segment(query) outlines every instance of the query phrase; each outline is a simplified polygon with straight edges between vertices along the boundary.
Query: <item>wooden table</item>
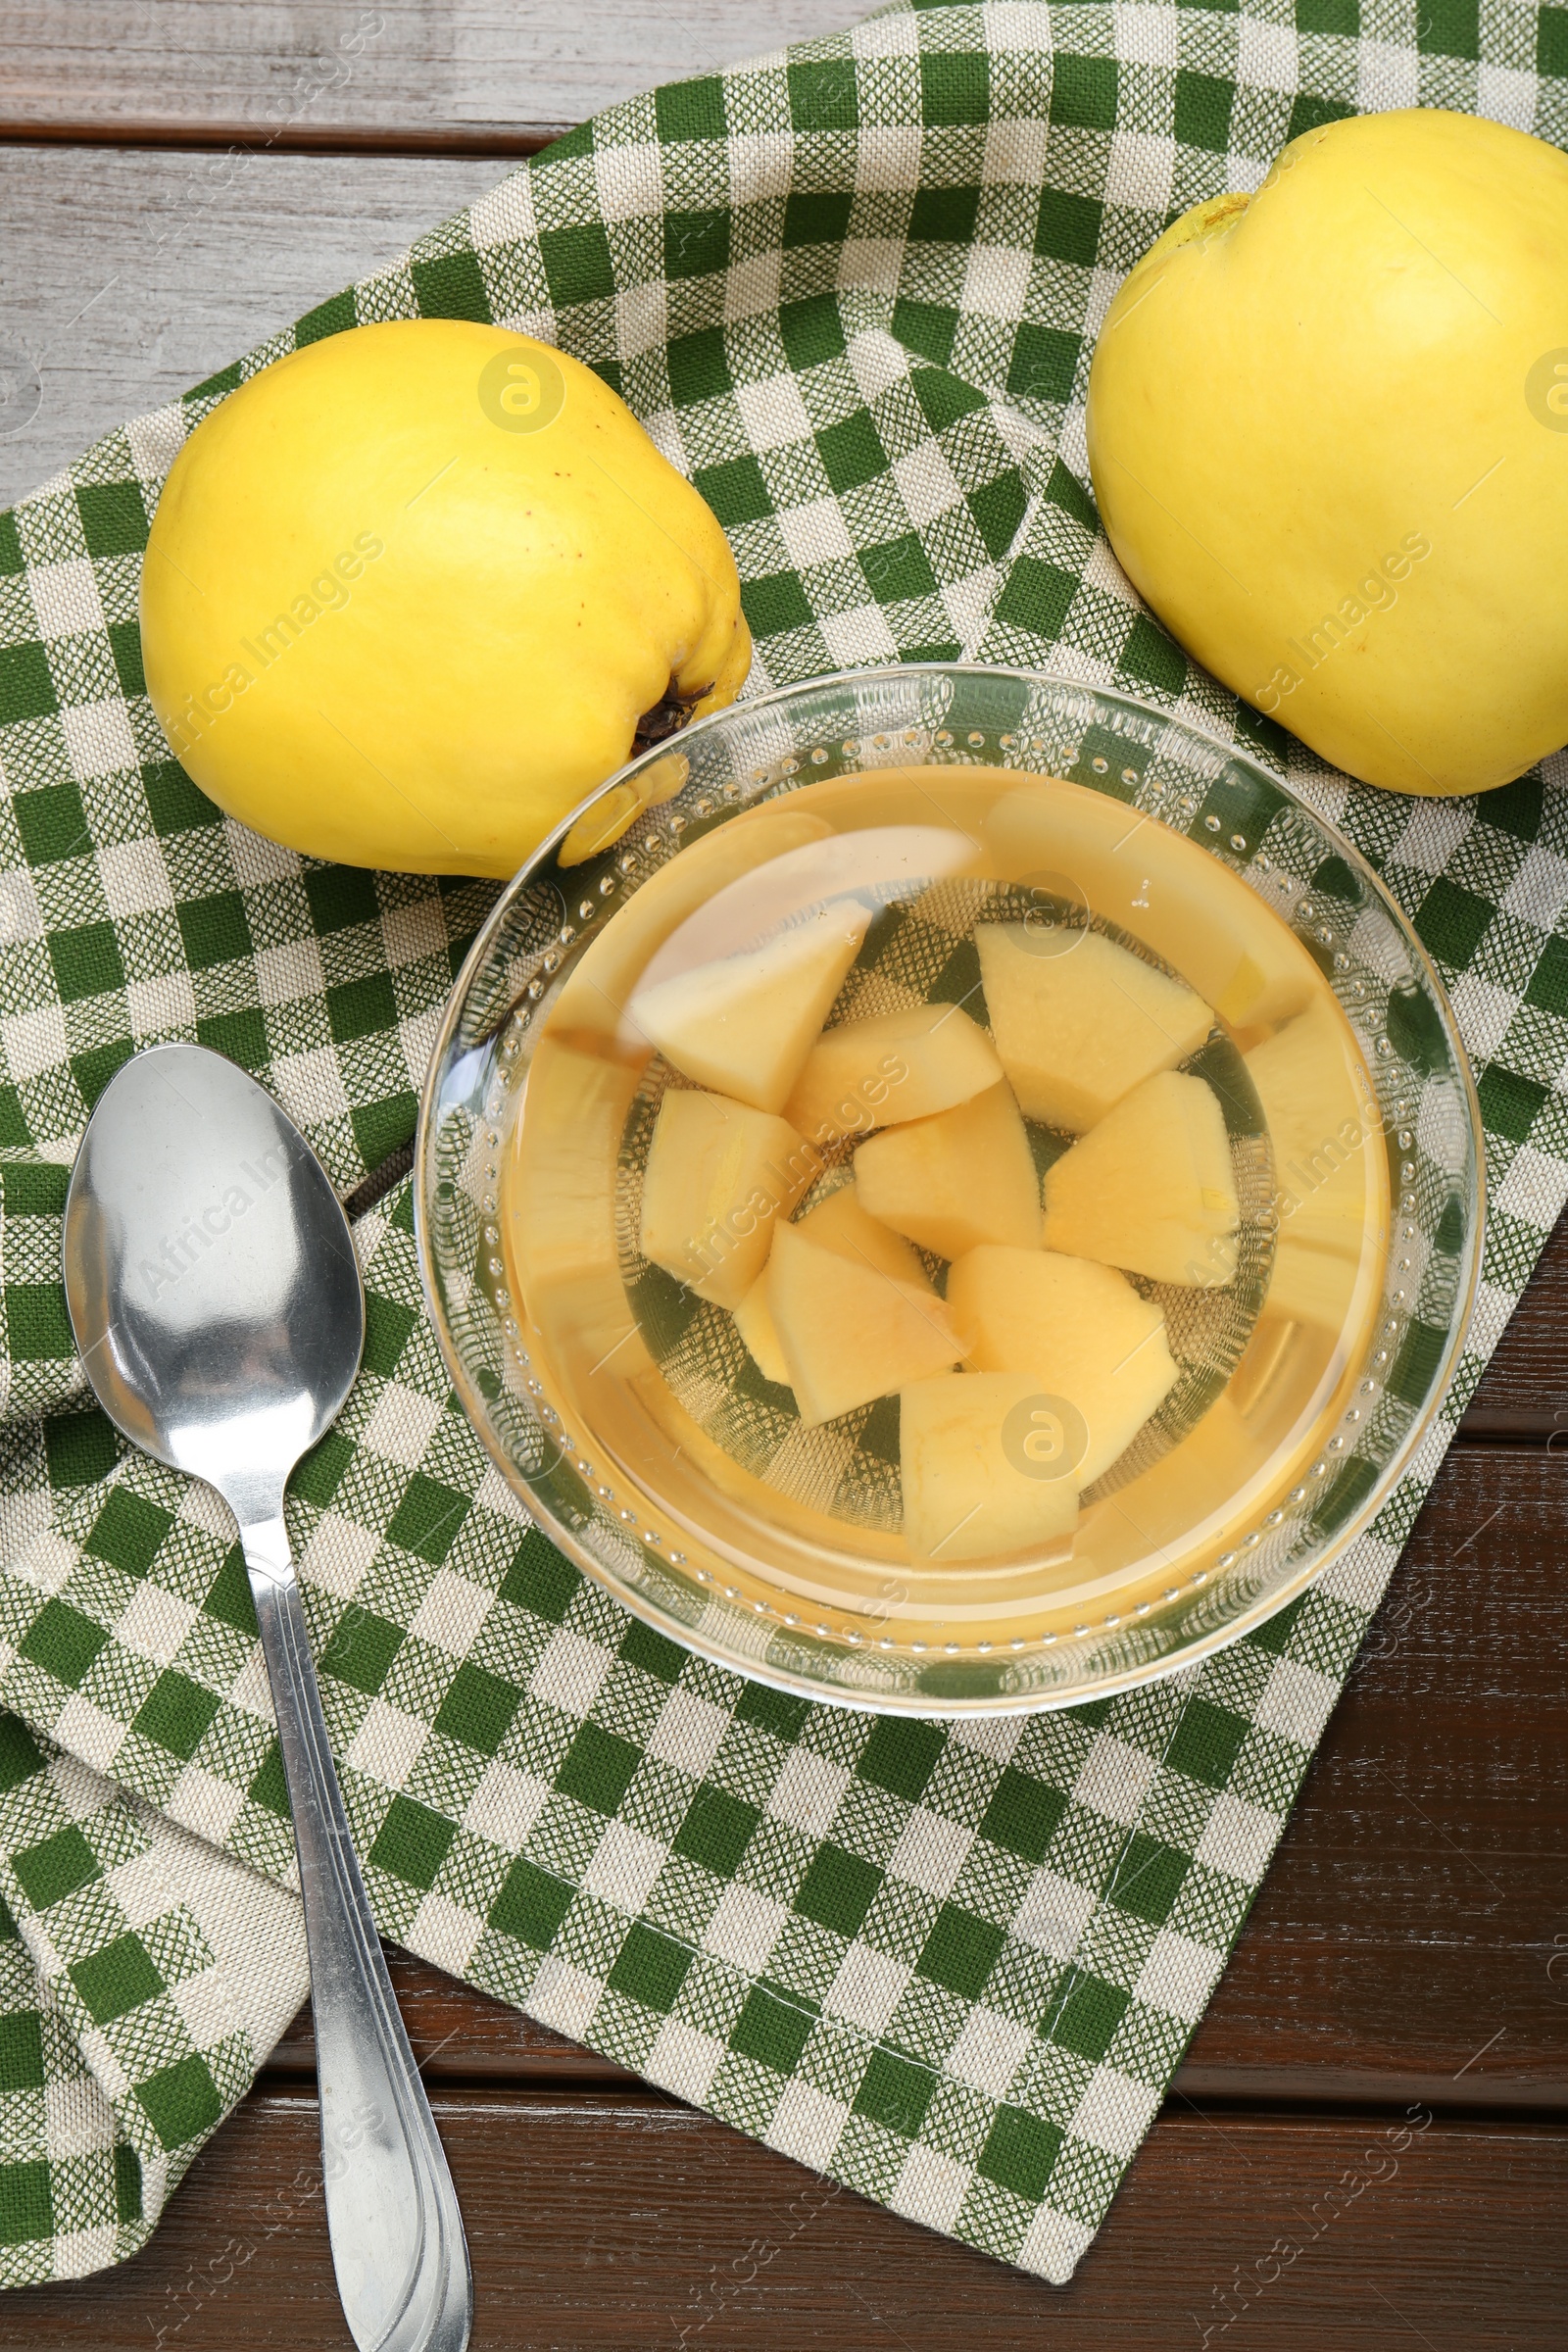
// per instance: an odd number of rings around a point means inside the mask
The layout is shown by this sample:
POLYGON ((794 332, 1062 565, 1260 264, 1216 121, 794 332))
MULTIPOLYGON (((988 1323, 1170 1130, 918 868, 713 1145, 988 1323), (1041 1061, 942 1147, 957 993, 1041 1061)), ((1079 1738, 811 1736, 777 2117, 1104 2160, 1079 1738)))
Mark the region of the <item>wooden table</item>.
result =
MULTIPOLYGON (((790 2214, 805 2178, 794 2166, 409 1960, 394 1971, 464 2198, 478 2283, 477 2346, 535 2347, 945 2347, 973 2334, 993 2352, 1221 2344, 1230 2352, 1425 2346, 1432 2352, 1543 2352, 1563 2342, 1568 2201, 1568 1627, 1560 1592, 1568 1545, 1568 1233, 1551 1247, 1425 1511, 1230 1969, 1106 2226, 1069 2289, 1054 2290, 840 2193, 790 2214), (1282 2267, 1277 2239, 1306 2247, 1282 2267)), ((0 45, 0 505, 29 489, 104 428, 177 392, 397 249, 564 124, 635 88, 841 24, 856 0, 661 0, 384 1, 372 11, 318 0, 6 0, 0 45)), ((142 2257, 81 2284, 0 2297, 0 2346, 346 2347, 311 2169, 316 2131, 309 2025, 302 2019, 181 2190, 142 2257)))

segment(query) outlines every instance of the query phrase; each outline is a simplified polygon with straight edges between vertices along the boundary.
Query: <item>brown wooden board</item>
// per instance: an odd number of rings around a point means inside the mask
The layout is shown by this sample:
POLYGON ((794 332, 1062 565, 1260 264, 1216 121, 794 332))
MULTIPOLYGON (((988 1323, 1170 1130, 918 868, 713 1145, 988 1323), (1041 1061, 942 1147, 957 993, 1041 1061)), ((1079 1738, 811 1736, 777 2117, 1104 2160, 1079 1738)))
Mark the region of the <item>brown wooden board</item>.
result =
POLYGON ((1258 2095, 1342 2096, 1350 2077, 1432 2099, 1540 2099, 1568 2109, 1568 1641, 1561 1605, 1568 1538, 1568 1461, 1542 1448, 1459 1445, 1441 1473, 1314 1763, 1248 1928, 1189 2054, 1188 2084, 1237 2091, 1249 2076, 1258 2095))
POLYGON ((1526 1436, 1550 1445, 1559 1458, 1568 1455, 1568 1222, 1564 1222, 1549 1239, 1505 1336, 1482 1381, 1464 1424, 1467 1436, 1526 1436))
MULTIPOLYGON (((1568 2178, 1568 2134, 1523 2121, 1478 2128, 1438 2118, 1279 2117, 1177 2109, 1159 2119, 1101 2236, 1068 2288, 1054 2289, 822 2183, 709 2120, 639 2093, 441 2091, 433 2102, 466 2217, 476 2281, 475 2346, 626 2352, 666 2345, 701 2352, 799 2352, 828 2344, 843 2352, 944 2352, 961 2341, 1004 2352, 1157 2352, 1206 2342, 1227 2352, 1384 2352, 1405 2343, 1434 2352, 1559 2352, 1568 2271, 1561 2222, 1568 2178)), ((315 2177, 315 2102, 303 2092, 274 2091, 251 2100, 197 2163, 153 2242, 135 2262, 68 2290, 29 2290, 0 2298, 0 2345, 312 2352, 349 2346, 333 2290, 315 2177)))

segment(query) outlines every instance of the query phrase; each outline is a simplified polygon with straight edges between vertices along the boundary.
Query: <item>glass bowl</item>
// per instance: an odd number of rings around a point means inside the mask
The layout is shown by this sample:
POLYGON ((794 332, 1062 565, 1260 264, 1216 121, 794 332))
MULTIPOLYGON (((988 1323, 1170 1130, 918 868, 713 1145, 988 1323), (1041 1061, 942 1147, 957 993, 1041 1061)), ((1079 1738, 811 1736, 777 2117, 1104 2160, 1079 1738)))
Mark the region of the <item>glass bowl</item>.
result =
MULTIPOLYGON (((909 664, 833 677, 735 705, 636 760, 573 813, 504 892, 464 965, 435 1049, 422 1103, 415 1175, 417 1245, 438 1337, 462 1404, 529 1514, 562 1550, 653 1627, 728 1668, 795 1692, 882 1712, 960 1717, 1073 1705, 1179 1669, 1245 1636, 1296 1596, 1369 1523, 1410 1460, 1457 1362, 1481 1258, 1483 1148, 1475 1093, 1447 1001, 1417 937, 1357 852, 1252 760, 1136 701, 1039 673, 909 664), (609 1298, 662 1435, 626 1444, 547 1358, 516 1270, 537 1210, 528 1185, 507 1189, 514 1130, 552 1015, 615 964, 639 927, 624 911, 651 885, 693 912, 733 874, 739 835, 700 851, 736 820, 831 832, 827 868, 872 839, 889 795, 918 790, 947 825, 976 842, 999 805, 1033 808, 1051 778, 1077 789, 1075 806, 1152 867, 1196 877, 1204 937, 1231 970, 1247 938, 1305 970, 1292 932, 1359 1043, 1366 1167, 1388 1172, 1386 1249, 1364 1252, 1354 1313, 1307 1356, 1283 1269, 1329 1195, 1317 1175, 1275 1167, 1244 1054, 1266 1036, 1240 1000, 1203 1052, 1225 1113, 1243 1217, 1239 1266, 1216 1320, 1212 1289, 1170 1340, 1183 1377, 1129 1454, 1095 1487, 1072 1544, 962 1568, 914 1559, 896 1532, 898 1441, 880 1408, 840 1423, 845 1494, 872 1494, 853 1531, 818 1510, 822 1434, 790 1426, 794 1400, 736 1354, 713 1409, 700 1400, 682 1335, 729 1321, 639 1258, 635 1191, 660 1090, 619 1098, 606 1160, 619 1204, 609 1290, 586 1294, 575 1335, 587 1362, 609 1298), (803 1455, 790 1503, 774 1503, 773 1463, 803 1455)), ((1102 917, 1073 877, 1018 855, 1006 882, 1045 908, 1053 941, 1102 917)), ((1136 952, 1163 960, 1125 907, 1136 952)))

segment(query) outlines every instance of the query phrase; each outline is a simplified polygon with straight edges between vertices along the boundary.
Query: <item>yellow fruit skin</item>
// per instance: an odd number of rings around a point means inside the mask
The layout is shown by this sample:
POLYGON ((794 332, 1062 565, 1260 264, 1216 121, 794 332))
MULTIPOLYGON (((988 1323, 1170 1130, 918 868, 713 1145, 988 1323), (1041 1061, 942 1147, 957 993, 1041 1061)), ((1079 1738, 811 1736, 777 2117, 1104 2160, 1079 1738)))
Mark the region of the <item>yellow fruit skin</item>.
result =
POLYGON ((1526 134, 1476 118, 1428 109, 1371 115, 1313 129, 1285 149, 1257 195, 1206 202, 1172 225, 1123 283, 1101 334, 1089 385, 1088 443, 1094 487, 1114 551, 1139 591, 1194 658, 1337 765, 1371 783, 1424 796, 1467 793, 1502 785, 1568 739, 1568 666, 1562 660, 1562 614, 1568 600, 1568 407, 1554 362, 1568 363, 1568 156, 1526 134))
POLYGON ((142 579, 141 627, 148 691, 165 731, 194 781, 234 818, 307 855, 384 868, 511 876, 564 814, 631 756, 636 720, 671 693, 709 708, 734 699, 751 661, 735 564, 717 521, 615 395, 580 363, 523 337, 470 321, 416 320, 355 328, 288 356, 241 386, 195 430, 172 468, 154 520, 142 579), (496 403, 496 362, 562 390, 559 411, 536 429, 511 429, 496 403))

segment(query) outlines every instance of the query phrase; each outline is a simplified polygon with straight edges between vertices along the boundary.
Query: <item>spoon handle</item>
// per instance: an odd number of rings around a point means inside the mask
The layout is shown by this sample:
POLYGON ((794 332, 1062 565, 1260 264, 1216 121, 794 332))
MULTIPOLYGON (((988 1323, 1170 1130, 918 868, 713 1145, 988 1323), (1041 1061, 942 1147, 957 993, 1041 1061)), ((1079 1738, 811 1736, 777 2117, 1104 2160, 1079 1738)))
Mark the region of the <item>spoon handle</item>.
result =
POLYGON ((472 2317, 472 2283, 462 2219, 449 2169, 394 1997, 352 1839, 325 1728, 298 1586, 281 1518, 240 1528, 271 1690, 294 1827, 310 1960, 318 2073, 325 2208, 333 2261, 345 2317, 359 2352, 466 2352, 472 2317))

